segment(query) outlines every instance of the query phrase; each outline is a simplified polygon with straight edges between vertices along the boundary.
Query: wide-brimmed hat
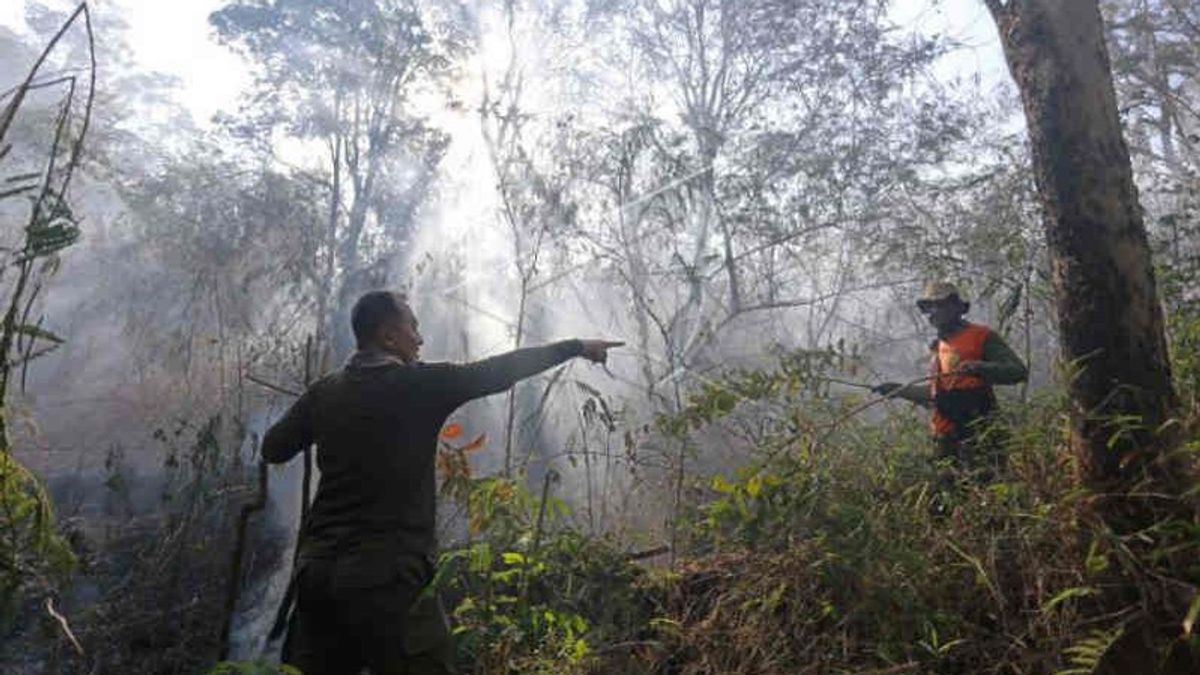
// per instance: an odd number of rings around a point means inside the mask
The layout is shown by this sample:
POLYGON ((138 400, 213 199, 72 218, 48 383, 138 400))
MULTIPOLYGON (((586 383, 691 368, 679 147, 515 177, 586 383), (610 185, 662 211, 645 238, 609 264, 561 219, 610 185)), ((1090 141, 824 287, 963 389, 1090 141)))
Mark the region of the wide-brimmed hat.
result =
POLYGON ((932 304, 952 298, 954 298, 965 304, 967 301, 956 285, 946 281, 942 281, 938 280, 927 283, 924 288, 921 295, 916 303, 919 308, 923 309, 932 304))

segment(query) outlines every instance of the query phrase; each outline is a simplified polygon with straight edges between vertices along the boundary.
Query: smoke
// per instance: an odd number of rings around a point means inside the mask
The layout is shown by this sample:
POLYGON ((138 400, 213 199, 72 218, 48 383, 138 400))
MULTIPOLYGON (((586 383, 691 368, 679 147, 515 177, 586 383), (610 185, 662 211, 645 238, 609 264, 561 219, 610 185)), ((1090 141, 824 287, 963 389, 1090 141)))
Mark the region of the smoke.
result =
MULTIPOLYGON (((267 661, 276 662, 282 645, 267 641, 293 572, 292 560, 300 525, 301 482, 304 475, 304 461, 300 457, 283 466, 271 467, 269 471, 268 507, 250 525, 270 533, 272 537, 280 537, 283 543, 284 557, 262 585, 246 589, 234 618, 229 644, 229 654, 233 661, 267 661)), ((251 561, 245 561, 244 569, 252 568, 251 561)), ((247 556, 254 556, 253 550, 247 552, 247 556)))

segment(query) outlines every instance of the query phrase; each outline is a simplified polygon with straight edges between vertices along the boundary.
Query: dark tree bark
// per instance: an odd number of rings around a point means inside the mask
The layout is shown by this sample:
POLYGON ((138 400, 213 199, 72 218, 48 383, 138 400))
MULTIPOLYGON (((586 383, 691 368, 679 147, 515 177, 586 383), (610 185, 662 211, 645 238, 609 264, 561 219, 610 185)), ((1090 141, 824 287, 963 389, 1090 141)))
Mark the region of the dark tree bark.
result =
POLYGON ((1096 0, 985 0, 997 24, 1008 64, 1023 101, 1050 254, 1063 356, 1077 371, 1070 384, 1073 448, 1085 483, 1105 490, 1142 475, 1158 444, 1153 432, 1171 416, 1176 404, 1160 306, 1144 224, 1118 114, 1100 12, 1096 0), (1120 426, 1136 419, 1142 431, 1123 434, 1116 444, 1109 443, 1120 426))

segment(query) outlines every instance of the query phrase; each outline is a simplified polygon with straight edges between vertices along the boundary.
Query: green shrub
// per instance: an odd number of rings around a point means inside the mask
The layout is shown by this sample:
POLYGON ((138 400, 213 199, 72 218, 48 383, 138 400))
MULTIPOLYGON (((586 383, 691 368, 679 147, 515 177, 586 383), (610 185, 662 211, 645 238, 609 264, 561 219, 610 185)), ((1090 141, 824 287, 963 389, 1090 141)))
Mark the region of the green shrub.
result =
POLYGON ((584 537, 569 524, 567 504, 549 494, 554 475, 547 476, 541 496, 533 496, 520 481, 496 477, 476 478, 461 472, 444 481, 444 491, 466 505, 470 541, 443 553, 435 582, 450 602, 458 659, 463 672, 520 672, 525 673, 586 671, 594 661, 593 646, 622 640, 646 626, 650 616, 639 581, 643 570, 629 563, 615 546, 603 540, 584 537))
POLYGON ((67 542, 58 533, 51 503, 39 479, 5 450, 0 450, 0 636, 12 628, 21 599, 32 590, 48 591, 57 586, 75 566, 75 558, 67 542))

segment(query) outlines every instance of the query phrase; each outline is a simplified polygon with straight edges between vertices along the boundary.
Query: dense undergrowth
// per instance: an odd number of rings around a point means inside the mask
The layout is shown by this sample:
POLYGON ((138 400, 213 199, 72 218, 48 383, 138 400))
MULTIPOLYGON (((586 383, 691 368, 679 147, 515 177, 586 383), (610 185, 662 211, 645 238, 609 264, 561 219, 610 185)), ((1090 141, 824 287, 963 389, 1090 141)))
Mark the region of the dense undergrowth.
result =
MULTIPOLYGON (((1140 507, 1138 528, 1105 521, 1096 505, 1115 496, 1090 493, 1077 485, 1066 443, 1065 402, 1051 392, 1026 402, 1010 401, 993 435, 1008 461, 980 472, 931 462, 922 420, 898 408, 881 418, 859 413, 862 399, 815 392, 786 367, 767 373, 735 373, 699 392, 680 416, 660 420, 660 428, 681 436, 704 434, 742 413, 762 417, 762 400, 777 401, 760 443, 732 475, 691 476, 688 493, 703 495, 684 510, 680 558, 674 569, 630 563, 616 543, 586 540, 571 528, 564 508, 502 480, 461 478, 477 517, 475 543, 445 555, 442 584, 455 601, 461 665, 465 672, 880 673, 993 673, 1192 672, 1200 646, 1194 627, 1200 607, 1200 522, 1196 517, 1197 490, 1169 496, 1138 487, 1121 498, 1140 507)), ((1191 468, 1200 446, 1194 436, 1177 450, 1191 468)))
MULTIPOLYGON (((1065 400, 1051 390, 1026 401, 1008 400, 992 437, 1007 461, 974 471, 931 461, 923 418, 900 402, 865 408, 870 399, 833 393, 814 371, 785 360, 774 370, 732 372, 697 391, 680 414, 659 419, 656 432, 686 443, 753 418, 755 431, 741 466, 729 472, 688 475, 675 562, 631 560, 628 543, 581 535, 566 504, 554 496, 555 474, 530 491, 523 480, 472 476, 467 458, 479 445, 442 445, 443 497, 462 504, 468 521, 466 544, 444 553, 437 583, 452 610, 462 673, 1047 673, 1192 672, 1200 643, 1194 628, 1200 608, 1200 523, 1196 516, 1197 489, 1171 496, 1134 487, 1130 503, 1147 503, 1136 530, 1102 519, 1097 504, 1114 496, 1093 494, 1077 485, 1066 441, 1065 400)), ((1192 434, 1176 450, 1192 468, 1200 443, 1192 434)), ((242 663, 227 672, 276 672, 242 663)))
POLYGON ((1073 651, 1087 639, 1114 629, 1121 619, 1094 622, 1121 545, 1087 520, 1084 494, 1073 487, 1068 464, 1057 450, 1058 406, 1048 401, 1026 406, 1008 441, 1009 464, 989 480, 930 463, 919 447, 891 444, 887 426, 861 429, 856 443, 828 443, 745 472, 735 481, 716 480, 720 494, 703 508, 703 529, 721 553, 686 565, 668 611, 677 628, 675 657, 682 672, 1055 672, 1075 666, 1085 669, 1096 654, 1073 651))
MULTIPOLYGON (((527 479, 473 475, 468 457, 482 445, 444 440, 439 466, 444 499, 457 503, 466 520, 461 544, 444 552, 436 581, 451 610, 462 673, 1191 673, 1200 644, 1194 627, 1200 612, 1200 540, 1195 473, 1183 494, 1167 494, 1148 484, 1120 496, 1134 520, 1115 521, 1102 505, 1116 495, 1094 494, 1077 484, 1066 442, 1065 400, 1051 390, 1026 401, 1009 399, 991 437, 1007 460, 975 471, 931 461, 923 415, 904 404, 837 392, 808 359, 788 358, 769 370, 732 372, 696 390, 680 413, 661 417, 646 432, 686 451, 696 467, 719 465, 707 454, 713 438, 738 445, 739 460, 728 471, 689 471, 678 494, 674 555, 638 556, 629 541, 583 535, 551 471, 530 490, 527 479)), ((251 496, 251 469, 234 449, 244 434, 215 420, 161 435, 167 450, 167 480, 154 518, 115 513, 109 534, 73 532, 82 567, 60 598, 86 656, 78 657, 55 623, 32 606, 26 614, 39 617, 20 637, 37 664, 62 672, 203 672, 214 660, 236 508, 251 496)), ((277 538, 260 526, 241 604, 263 602, 261 579, 283 557, 277 538)), ((1176 426, 1178 465, 1194 470, 1200 445, 1193 418, 1176 426)), ((226 664, 220 672, 278 672, 270 665, 226 664)), ((117 462, 108 485, 118 506, 125 487, 117 462)))
MULTIPOLYGON (((742 460, 731 470, 685 475, 674 556, 638 557, 628 541, 583 535, 551 472, 529 490, 526 480, 473 475, 467 458, 480 444, 444 442, 440 464, 444 498, 458 503, 467 520, 462 544, 444 552, 436 581, 451 611, 462 673, 1024 673, 1189 672, 1200 645, 1194 627, 1200 608, 1200 523, 1196 516, 1197 489, 1175 496, 1136 487, 1126 501, 1141 505, 1139 527, 1106 521, 1097 505, 1113 496, 1093 494, 1077 485, 1066 443, 1065 401, 1051 391, 1027 401, 1007 400, 994 437, 1008 460, 981 473, 932 462, 922 416, 903 402, 868 406, 871 399, 834 392, 815 370, 784 361, 772 370, 731 372, 697 391, 678 415, 660 418, 650 433, 680 442, 698 467, 711 464, 702 443, 734 427, 754 431, 740 437, 742 460)), ((249 467, 235 461, 211 423, 169 436, 169 480, 157 520, 130 519, 122 535, 80 547, 82 568, 63 602, 87 656, 79 659, 51 620, 26 634, 25 644, 42 644, 40 662, 60 672, 202 672, 214 661, 235 508, 250 496, 249 467)), ((260 532, 242 603, 264 602, 252 592, 282 553, 268 532, 260 532)), ((1200 441, 1189 431, 1177 452, 1193 468, 1200 441)), ((220 672, 278 672, 269 665, 226 664, 220 672)))

